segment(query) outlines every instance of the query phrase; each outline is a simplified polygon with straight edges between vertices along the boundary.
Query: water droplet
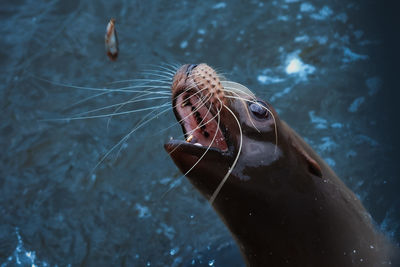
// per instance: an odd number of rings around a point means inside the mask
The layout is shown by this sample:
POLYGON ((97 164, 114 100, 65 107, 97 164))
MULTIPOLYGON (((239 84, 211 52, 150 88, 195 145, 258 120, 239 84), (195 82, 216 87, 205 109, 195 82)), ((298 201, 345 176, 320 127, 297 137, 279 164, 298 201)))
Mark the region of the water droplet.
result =
POLYGON ((214 260, 210 260, 208 263, 209 266, 214 266, 215 260, 213 259, 214 260))
POLYGON ((180 45, 181 49, 185 49, 188 45, 188 41, 185 40, 181 42, 180 45))
POLYGON ((180 248, 174 248, 170 250, 170 255, 173 256, 178 253, 179 249, 180 248))

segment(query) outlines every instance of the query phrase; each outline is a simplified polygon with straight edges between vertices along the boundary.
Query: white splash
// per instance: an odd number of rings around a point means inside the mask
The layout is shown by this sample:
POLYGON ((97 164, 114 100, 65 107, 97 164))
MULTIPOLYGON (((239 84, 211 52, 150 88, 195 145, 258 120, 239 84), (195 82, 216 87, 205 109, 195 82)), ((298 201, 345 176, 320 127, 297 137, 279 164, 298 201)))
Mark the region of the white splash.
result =
POLYGON ((136 203, 135 208, 138 212, 138 217, 141 218, 147 218, 151 216, 151 213, 148 207, 142 205, 138 203, 136 203))
POLYGON ((334 142, 331 138, 327 136, 328 137, 322 137, 321 140, 322 142, 319 146, 318 144, 318 149, 322 152, 330 152, 336 148, 338 146, 336 142, 334 142))
POLYGON ((337 128, 338 129, 343 128, 343 124, 338 122, 334 122, 336 123, 332 123, 331 126, 330 124, 331 128, 337 128))
POLYGON ((315 111, 312 110, 308 112, 310 119, 311 123, 316 124, 315 128, 320 129, 326 129, 327 127, 327 120, 321 117, 317 117, 319 116, 315 115, 315 111))
POLYGON ((334 167, 336 164, 336 162, 331 158, 324 158, 325 162, 331 167, 334 167))
POLYGON ((273 77, 266 75, 262 74, 257 76, 257 79, 259 83, 264 85, 269 84, 278 83, 283 81, 285 80, 277 77, 273 77))
POLYGON ((180 47, 181 49, 185 49, 188 45, 188 41, 185 40, 180 43, 180 47))
POLYGON ((202 28, 198 29, 197 33, 200 35, 205 35, 206 34, 206 30, 202 28))
POLYGON ((303 79, 307 79, 307 75, 311 74, 315 72, 315 67, 311 65, 307 64, 306 64, 300 59, 298 55, 300 51, 293 53, 287 57, 286 62, 286 66, 285 70, 287 74, 291 75, 295 74, 299 76, 303 79))
POLYGON ((300 6, 300 11, 303 12, 312 12, 316 9, 315 8, 312 4, 305 2, 307 3, 302 3, 300 6))
POLYGON ((308 37, 310 36, 304 35, 296 37, 295 36, 295 40, 293 41, 298 42, 309 42, 310 38, 308 37))
POLYGON ((328 39, 328 37, 324 36, 316 36, 315 38, 318 42, 318 43, 322 45, 327 43, 328 39))
POLYGON ((176 233, 175 229, 173 227, 169 226, 168 225, 164 223, 160 223, 160 228, 156 229, 156 233, 159 234, 163 234, 170 240, 172 240, 174 237, 176 233))
POLYGON ((363 55, 352 52, 348 47, 344 47, 344 58, 341 60, 345 63, 353 62, 359 60, 365 60, 369 58, 368 55, 363 55))
POLYGON ((15 230, 17 237, 18 241, 17 246, 14 251, 12 255, 8 257, 6 261, 1 264, 1 267, 14 266, 26 266, 37 267, 41 266, 45 267, 50 265, 49 264, 45 262, 40 261, 36 259, 36 252, 32 251, 29 251, 24 248, 24 244, 22 238, 19 233, 19 229, 17 227, 15 230))
POLYGON ((214 9, 221 9, 226 8, 227 4, 225 2, 221 2, 216 4, 211 8, 214 9))
POLYGON ((273 102, 278 98, 280 98, 287 94, 289 94, 292 88, 290 87, 288 87, 283 90, 283 91, 275 93, 275 94, 271 96, 270 101, 273 102))
POLYGON ((324 6, 318 13, 315 13, 310 16, 312 19, 319 20, 324 20, 333 14, 333 12, 328 6, 324 6))

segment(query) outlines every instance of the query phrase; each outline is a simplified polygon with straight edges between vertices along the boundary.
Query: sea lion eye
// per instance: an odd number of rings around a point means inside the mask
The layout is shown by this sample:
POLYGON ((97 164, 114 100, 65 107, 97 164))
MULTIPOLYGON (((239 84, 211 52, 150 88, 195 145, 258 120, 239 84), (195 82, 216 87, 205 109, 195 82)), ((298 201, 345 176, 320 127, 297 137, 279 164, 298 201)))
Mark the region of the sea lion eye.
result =
POLYGON ((249 104, 249 108, 253 115, 260 119, 264 119, 268 117, 269 112, 267 106, 264 102, 260 101, 255 101, 257 102, 252 102, 249 104))

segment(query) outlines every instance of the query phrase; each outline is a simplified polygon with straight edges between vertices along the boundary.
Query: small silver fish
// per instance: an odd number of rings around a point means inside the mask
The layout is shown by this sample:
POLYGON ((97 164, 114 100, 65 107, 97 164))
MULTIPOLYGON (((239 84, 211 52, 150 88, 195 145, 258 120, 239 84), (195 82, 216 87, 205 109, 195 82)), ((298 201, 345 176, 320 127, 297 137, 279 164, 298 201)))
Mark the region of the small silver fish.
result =
POLYGON ((118 46, 118 42, 117 33, 115 27, 115 19, 111 18, 107 26, 105 37, 105 45, 108 57, 114 62, 117 58, 119 50, 118 46))

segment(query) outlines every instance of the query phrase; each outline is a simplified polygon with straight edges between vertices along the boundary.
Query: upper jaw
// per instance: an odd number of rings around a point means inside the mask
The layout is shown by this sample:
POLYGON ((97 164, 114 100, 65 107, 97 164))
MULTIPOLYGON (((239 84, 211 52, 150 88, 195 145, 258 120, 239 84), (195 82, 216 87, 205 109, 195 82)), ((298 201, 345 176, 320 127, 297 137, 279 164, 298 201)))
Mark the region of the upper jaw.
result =
MULTIPOLYGON (((181 126, 185 138, 184 140, 170 139, 164 146, 166 150, 170 155, 182 153, 190 155, 196 156, 197 158, 204 157, 204 154, 218 154, 225 157, 232 157, 234 151, 234 147, 230 142, 228 133, 220 118, 219 127, 220 135, 218 136, 223 138, 227 146, 222 148, 214 145, 215 139, 211 144, 205 145, 200 142, 196 136, 196 134, 190 133, 187 127, 185 127, 185 123, 180 113, 175 108, 177 104, 175 100, 173 103, 173 108, 176 118, 181 126)), ((216 117, 216 111, 211 109, 209 113, 211 117, 216 117)))
POLYGON ((228 147, 226 131, 223 125, 221 115, 222 105, 219 109, 215 103, 217 97, 209 91, 209 88, 201 89, 195 81, 201 79, 198 75, 187 73, 192 65, 184 65, 179 69, 175 75, 172 87, 172 104, 174 113, 181 126, 187 143, 190 145, 206 148, 206 150, 214 149, 223 153, 228 151, 228 147))

